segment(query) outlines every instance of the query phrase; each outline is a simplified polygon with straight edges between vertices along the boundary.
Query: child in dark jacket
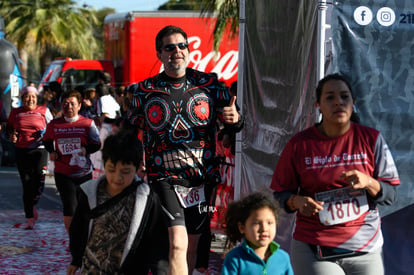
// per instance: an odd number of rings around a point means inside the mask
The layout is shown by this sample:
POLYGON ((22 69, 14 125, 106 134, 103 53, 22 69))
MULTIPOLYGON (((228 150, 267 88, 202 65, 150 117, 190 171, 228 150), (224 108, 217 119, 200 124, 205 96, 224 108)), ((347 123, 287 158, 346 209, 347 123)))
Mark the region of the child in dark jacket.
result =
POLYGON ((102 151, 105 173, 102 177, 86 182, 80 186, 79 203, 70 227, 70 251, 72 255, 72 261, 66 274, 75 274, 79 267, 82 274, 146 274, 167 274, 168 268, 168 253, 169 249, 167 228, 164 223, 161 205, 158 197, 147 184, 138 177, 137 173, 143 164, 143 151, 142 146, 136 135, 132 131, 122 130, 106 138, 102 151))

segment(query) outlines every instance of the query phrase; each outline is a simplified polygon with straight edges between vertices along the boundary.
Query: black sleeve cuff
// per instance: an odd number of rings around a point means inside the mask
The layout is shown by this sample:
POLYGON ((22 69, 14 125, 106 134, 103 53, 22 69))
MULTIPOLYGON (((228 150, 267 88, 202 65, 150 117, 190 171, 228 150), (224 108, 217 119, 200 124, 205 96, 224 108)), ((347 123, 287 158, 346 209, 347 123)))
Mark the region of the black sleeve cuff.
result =
POLYGON ((281 192, 274 192, 273 195, 275 199, 279 202, 280 207, 281 207, 288 213, 292 213, 296 211, 292 211, 287 205, 287 202, 289 198, 293 195, 293 193, 289 191, 285 191, 281 192))
POLYGON ((238 132, 243 128, 244 124, 244 116, 242 116, 239 112, 239 121, 237 123, 233 124, 229 124, 225 123, 224 126, 227 129, 234 132, 238 132))

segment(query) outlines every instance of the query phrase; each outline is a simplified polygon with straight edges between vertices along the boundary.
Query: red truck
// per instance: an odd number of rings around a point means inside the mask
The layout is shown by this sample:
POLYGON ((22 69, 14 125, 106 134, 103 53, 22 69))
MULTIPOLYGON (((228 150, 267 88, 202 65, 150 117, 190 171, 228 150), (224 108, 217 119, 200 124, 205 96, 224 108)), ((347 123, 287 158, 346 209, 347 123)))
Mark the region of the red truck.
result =
POLYGON ((172 11, 140 12, 131 12, 110 14, 105 18, 104 25, 105 38, 104 42, 105 54, 104 60, 73 60, 67 58, 53 61, 42 77, 41 86, 53 80, 61 82, 64 88, 73 88, 79 85, 93 86, 97 79, 96 70, 106 70, 112 75, 112 86, 124 86, 141 81, 162 71, 162 63, 156 58, 155 43, 156 34, 166 25, 177 25, 187 32, 190 52, 190 67, 203 71, 217 73, 218 77, 228 85, 237 80, 238 60, 238 36, 231 40, 228 30, 224 33, 218 52, 213 50, 213 30, 216 21, 216 17, 200 17, 200 12, 176 12, 172 11))
POLYGON ((39 86, 39 90, 42 90, 42 87, 48 83, 54 81, 58 81, 64 90, 76 88, 78 85, 82 85, 86 87, 94 87, 97 83, 97 81, 102 71, 106 71, 113 75, 114 73, 112 62, 108 60, 90 60, 72 59, 68 57, 64 58, 58 58, 53 61, 43 75, 42 79, 39 86))
POLYGON ((190 52, 190 62, 189 67, 207 72, 213 72, 217 73, 220 80, 225 81, 228 85, 237 79, 238 61, 238 40, 237 36, 231 40, 228 30, 223 34, 223 39, 217 52, 213 51, 213 31, 216 20, 216 17, 200 17, 200 12, 188 12, 159 11, 155 12, 132 12, 111 14, 106 17, 104 22, 105 32, 105 59, 111 60, 114 66, 116 84, 125 86, 132 83, 137 82, 154 75, 158 73, 162 70, 162 64, 156 56, 155 45, 155 37, 159 30, 168 25, 175 25, 180 27, 187 33, 190 52))

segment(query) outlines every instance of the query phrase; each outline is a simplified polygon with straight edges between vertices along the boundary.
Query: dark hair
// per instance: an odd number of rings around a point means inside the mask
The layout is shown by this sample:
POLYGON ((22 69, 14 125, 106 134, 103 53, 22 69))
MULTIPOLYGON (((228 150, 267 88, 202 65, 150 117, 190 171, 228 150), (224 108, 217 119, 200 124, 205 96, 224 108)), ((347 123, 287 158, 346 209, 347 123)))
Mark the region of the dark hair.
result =
POLYGON ((95 88, 96 94, 100 97, 107 95, 111 94, 110 93, 109 86, 103 83, 100 83, 95 86, 95 88))
POLYGON ((77 98, 79 104, 80 103, 82 102, 82 96, 80 92, 76 90, 70 90, 65 92, 64 92, 61 97, 62 103, 63 101, 63 100, 70 97, 74 97, 77 98))
MULTIPOLYGON (((348 88, 351 94, 353 100, 355 100, 354 94, 351 86, 349 81, 348 81, 346 77, 338 73, 335 73, 327 75, 325 77, 320 80, 319 81, 316 88, 316 100, 319 104, 322 93, 322 90, 324 86, 328 81, 333 80, 338 80, 344 82, 348 88)), ((357 113, 353 109, 350 120, 356 123, 360 123, 360 119, 357 113)))
POLYGON ((79 91, 83 99, 85 96, 85 86, 81 84, 82 85, 78 85, 73 89, 79 91))
POLYGON ((335 74, 330 74, 325 76, 324 78, 320 79, 316 88, 316 100, 319 104, 322 93, 323 86, 329 81, 332 80, 339 80, 345 83, 351 93, 353 100, 354 98, 352 88, 349 81, 342 75, 341 75, 337 73, 333 73, 335 74))
POLYGON ((178 33, 182 35, 184 38, 187 44, 188 44, 187 38, 187 34, 181 28, 176 26, 168 25, 159 31, 156 37, 155 44, 156 42, 156 50, 157 52, 161 52, 162 51, 163 43, 163 38, 170 35, 178 33))
POLYGON ((115 88, 115 92, 118 96, 122 96, 126 93, 124 92, 125 90, 125 86, 119 86, 116 90, 115 88))
POLYGON ((55 92, 58 98, 62 93, 63 92, 61 84, 57 81, 53 81, 48 83, 50 90, 55 92))
POLYGON ((115 164, 119 162, 119 161, 125 164, 132 164, 138 169, 140 164, 143 159, 143 147, 141 142, 138 138, 133 131, 129 130, 121 129, 114 134, 110 135, 105 139, 104 144, 102 150, 102 157, 104 164, 109 160, 110 160, 115 164))
POLYGON ((88 88, 84 90, 84 99, 91 99, 89 100, 95 99, 91 97, 92 93, 95 93, 95 97, 96 95, 96 89, 94 88, 88 88))
POLYGON ((234 245, 241 240, 243 236, 238 227, 238 223, 244 224, 250 215, 252 211, 253 211, 267 207, 272 210, 275 216, 276 222, 278 217, 278 213, 280 209, 279 205, 275 199, 271 196, 263 192, 255 192, 238 201, 235 201, 229 204, 227 211, 225 215, 226 233, 227 237, 227 245, 234 245))
POLYGON ((111 74, 109 72, 105 71, 99 71, 98 74, 98 80, 102 80, 104 84, 110 84, 111 80, 111 74))

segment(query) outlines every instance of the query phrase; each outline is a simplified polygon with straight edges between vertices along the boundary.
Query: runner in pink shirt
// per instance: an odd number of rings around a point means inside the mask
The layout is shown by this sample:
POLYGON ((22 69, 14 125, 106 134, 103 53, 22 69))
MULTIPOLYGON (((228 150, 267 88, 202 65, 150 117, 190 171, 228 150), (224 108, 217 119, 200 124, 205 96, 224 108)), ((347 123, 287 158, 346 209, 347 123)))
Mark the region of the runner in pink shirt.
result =
POLYGON ((82 100, 79 91, 67 91, 62 96, 62 106, 63 116, 55 119, 51 121, 46 130, 43 140, 47 150, 50 154, 50 160, 55 162, 54 174, 56 186, 62 199, 64 219, 65 226, 68 231, 75 210, 77 205, 77 192, 80 184, 88 180, 92 179, 92 173, 93 167, 89 155, 99 150, 101 146, 98 130, 93 120, 84 117, 78 114, 82 100))
POLYGON ((389 205, 394 202, 396 195, 396 188, 400 183, 398 173, 389 149, 382 135, 376 130, 353 122, 354 113, 353 109, 354 99, 350 85, 343 76, 334 73, 321 80, 316 90, 316 106, 320 108, 323 117, 320 123, 295 135, 286 145, 276 166, 271 185, 276 197, 288 212, 296 212, 296 223, 293 235, 291 258, 295 274, 360 274, 375 275, 384 274, 382 255, 383 236, 381 232, 380 215, 376 205, 389 205))
POLYGON ((45 130, 47 123, 54 118, 47 107, 41 105, 37 105, 38 92, 36 88, 31 86, 27 86, 22 90, 21 95, 22 106, 17 108, 12 109, 9 115, 7 125, 7 131, 11 140, 15 145, 16 163, 22 183, 23 189, 23 199, 25 215, 27 222, 24 229, 33 229, 38 216, 36 206, 43 192, 45 181, 45 177, 47 170, 47 160, 48 154, 44 147, 42 140, 42 136, 45 130))

